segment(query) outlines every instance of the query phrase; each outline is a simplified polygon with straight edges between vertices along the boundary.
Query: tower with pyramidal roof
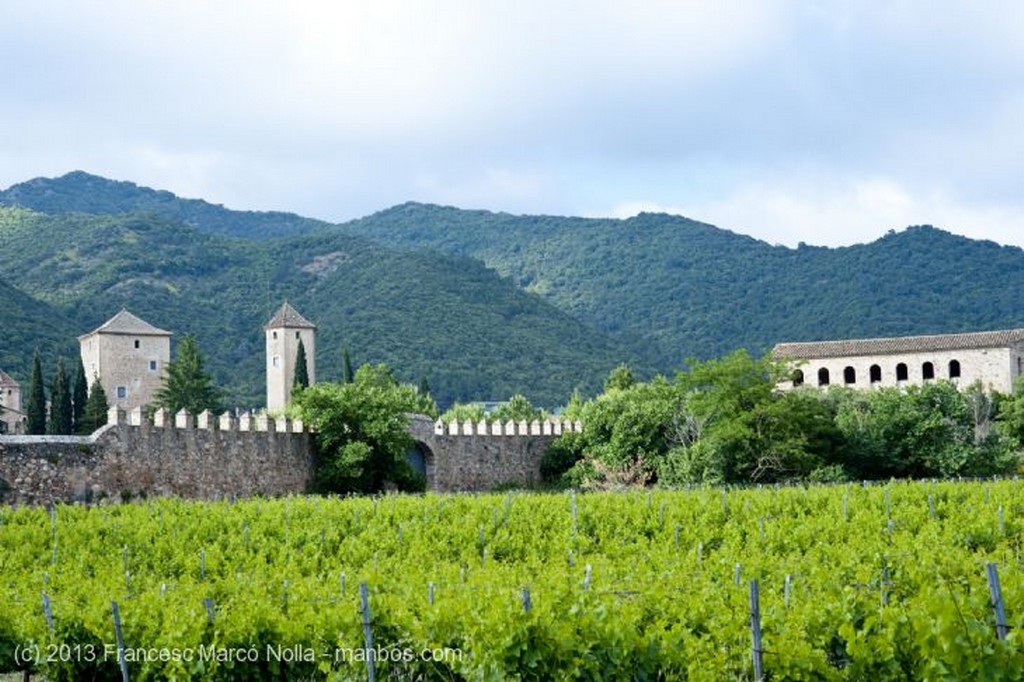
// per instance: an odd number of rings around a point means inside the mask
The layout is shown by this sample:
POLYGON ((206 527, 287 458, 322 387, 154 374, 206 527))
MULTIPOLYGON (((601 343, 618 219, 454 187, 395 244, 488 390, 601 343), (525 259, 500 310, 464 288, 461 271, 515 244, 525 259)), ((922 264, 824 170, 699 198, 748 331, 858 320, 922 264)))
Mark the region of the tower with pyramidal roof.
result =
POLYGON ((304 348, 307 360, 307 371, 310 384, 315 383, 315 336, 316 326, 307 320, 285 301, 264 328, 266 340, 267 409, 271 412, 283 410, 290 401, 294 381, 297 355, 300 340, 304 348))
POLYGON ((149 404, 162 384, 164 368, 170 360, 170 341, 172 333, 155 327, 122 308, 119 313, 93 331, 79 337, 81 357, 89 388, 98 378, 110 404, 129 410, 149 404))

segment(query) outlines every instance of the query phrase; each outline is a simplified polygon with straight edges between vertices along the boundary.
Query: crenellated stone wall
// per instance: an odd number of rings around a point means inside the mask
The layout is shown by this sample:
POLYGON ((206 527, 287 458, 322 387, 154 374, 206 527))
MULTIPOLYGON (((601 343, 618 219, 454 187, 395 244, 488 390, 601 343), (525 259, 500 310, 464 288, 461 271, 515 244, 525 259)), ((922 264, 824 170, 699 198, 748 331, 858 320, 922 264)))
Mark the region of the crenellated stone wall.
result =
MULTIPOLYGON (((170 495, 204 499, 305 493, 312 485, 315 463, 311 438, 301 422, 259 414, 191 415, 184 410, 174 415, 158 409, 149 420, 139 407, 128 413, 113 406, 107 425, 88 437, 56 436, 0 436, 0 502, 39 504, 170 495)), ((502 485, 532 486, 540 482, 540 464, 551 442, 563 433, 582 430, 579 422, 553 420, 529 422, 446 424, 421 415, 410 415, 409 429, 423 455, 429 491, 486 491, 502 485)))
POLYGON ((582 431, 580 422, 563 421, 556 418, 543 421, 521 422, 454 422, 432 421, 423 415, 411 415, 410 432, 423 452, 428 489, 440 492, 469 491, 485 491, 504 485, 533 486, 541 482, 540 464, 551 443, 563 433, 582 431))
POLYGON ((158 411, 150 423, 138 409, 127 415, 117 408, 111 408, 108 425, 87 437, 22 436, 0 438, 0 502, 41 503, 164 495, 211 499, 235 496, 280 495, 306 492, 312 482, 314 466, 309 435, 299 423, 244 414, 237 420, 228 413, 215 420, 208 412, 195 418, 183 411, 172 417, 164 411, 158 411))

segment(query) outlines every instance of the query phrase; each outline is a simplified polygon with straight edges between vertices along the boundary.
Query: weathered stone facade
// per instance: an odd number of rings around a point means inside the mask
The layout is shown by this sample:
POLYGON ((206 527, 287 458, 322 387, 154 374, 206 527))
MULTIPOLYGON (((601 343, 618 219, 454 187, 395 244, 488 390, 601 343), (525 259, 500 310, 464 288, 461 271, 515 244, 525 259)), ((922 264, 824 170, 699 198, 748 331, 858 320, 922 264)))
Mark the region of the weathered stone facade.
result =
POLYGON ((314 472, 309 433, 298 432, 287 420, 252 420, 251 429, 243 430, 240 420, 224 419, 217 430, 209 417, 198 422, 206 428, 194 428, 187 413, 174 427, 164 418, 162 427, 137 418, 135 425, 114 407, 110 424, 88 437, 21 436, 0 438, 0 501, 28 503, 170 495, 194 498, 220 498, 232 496, 279 495, 307 492, 314 472))
POLYGON ((79 337, 81 357, 89 388, 98 377, 110 404, 128 410, 149 404, 162 384, 164 370, 170 359, 170 344, 171 332, 156 328, 127 311, 123 310, 94 331, 79 337))
POLYGON ((501 486, 532 486, 541 482, 541 462, 551 443, 564 432, 581 430, 581 424, 551 420, 540 422, 471 422, 446 424, 440 421, 435 422, 421 415, 413 415, 410 425, 410 431, 423 455, 428 489, 440 492, 469 491, 485 491, 501 486))
POLYGON ((773 350, 774 359, 789 361, 793 366, 793 381, 785 383, 784 388, 802 384, 821 387, 833 385, 862 388, 909 385, 920 385, 926 381, 946 379, 965 387, 978 382, 984 389, 1010 393, 1015 383, 1024 372, 1024 330, 1003 331, 875 339, 779 344, 773 350))
POLYGON ((0 369, 0 409, 0 433, 18 434, 23 432, 26 420, 26 416, 22 410, 22 400, 20 384, 0 369))
POLYGON ((290 401, 294 382, 297 353, 300 339, 306 353, 308 374, 310 385, 315 384, 315 337, 316 327, 285 302, 264 328, 266 339, 267 410, 273 413, 283 411, 290 401))

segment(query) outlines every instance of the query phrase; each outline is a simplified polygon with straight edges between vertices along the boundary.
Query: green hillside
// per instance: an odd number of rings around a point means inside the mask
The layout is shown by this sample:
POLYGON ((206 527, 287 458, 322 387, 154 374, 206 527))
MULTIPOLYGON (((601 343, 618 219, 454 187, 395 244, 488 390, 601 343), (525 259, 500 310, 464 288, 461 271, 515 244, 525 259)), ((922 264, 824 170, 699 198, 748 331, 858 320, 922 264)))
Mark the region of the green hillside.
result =
POLYGON ((69 358, 77 352, 74 323, 43 302, 34 299, 4 281, 0 281, 0 369, 10 374, 27 388, 30 364, 34 348, 39 347, 41 356, 51 364, 59 354, 69 358))
MULTIPOLYGON (((636 357, 628 348, 594 332, 540 298, 516 289, 476 261, 433 253, 395 250, 361 238, 335 232, 276 240, 243 240, 203 233, 192 227, 151 215, 45 215, 21 209, 0 209, 0 271, 19 282, 21 290, 69 318, 73 336, 89 331, 124 307, 174 333, 195 332, 219 383, 230 390, 229 404, 255 406, 263 403, 263 325, 285 298, 319 326, 317 363, 319 379, 340 377, 343 348, 347 347, 354 362, 386 362, 406 381, 428 380, 438 401, 504 398, 521 391, 540 404, 559 405, 575 386, 593 391, 617 362, 636 357)), ((25 361, 14 358, 11 369, 21 372, 25 361)), ((0 312, 0 324, 5 324, 11 312, 0 312)), ((33 303, 17 308, 32 313, 33 303)))
POLYGON ((74 171, 58 178, 38 178, 18 184, 0 192, 0 205, 23 207, 51 215, 72 213, 111 214, 148 213, 186 224, 208 233, 257 239, 264 239, 305 234, 325 227, 327 223, 284 212, 233 211, 198 199, 182 199, 171 193, 138 186, 132 182, 116 181, 78 171, 74 171))
POLYGON ((795 249, 769 244, 678 216, 646 213, 626 220, 510 215, 409 203, 342 225, 342 230, 396 246, 433 249, 478 259, 525 290, 538 294, 583 321, 645 352, 662 368, 677 367, 687 356, 712 357, 741 346, 762 351, 781 341, 947 332, 1024 326, 1024 308, 1018 294, 1024 282, 1024 250, 972 240, 929 227, 917 227, 888 235, 870 244, 835 249, 803 246, 795 249))

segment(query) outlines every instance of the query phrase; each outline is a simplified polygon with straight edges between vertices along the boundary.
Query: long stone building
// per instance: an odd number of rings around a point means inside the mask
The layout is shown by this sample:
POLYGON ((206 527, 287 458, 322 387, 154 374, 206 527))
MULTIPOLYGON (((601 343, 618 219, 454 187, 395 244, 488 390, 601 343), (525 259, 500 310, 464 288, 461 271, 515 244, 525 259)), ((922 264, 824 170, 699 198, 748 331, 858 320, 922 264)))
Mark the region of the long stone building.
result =
POLYGON ((772 353, 774 359, 792 362, 792 380, 787 386, 808 385, 822 387, 837 385, 860 389, 887 386, 918 385, 931 380, 946 379, 965 387, 978 381, 984 389, 1010 393, 1018 379, 1024 372, 1024 329, 903 337, 788 343, 781 343, 775 346, 772 353))

